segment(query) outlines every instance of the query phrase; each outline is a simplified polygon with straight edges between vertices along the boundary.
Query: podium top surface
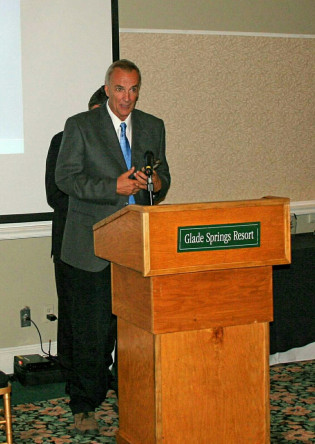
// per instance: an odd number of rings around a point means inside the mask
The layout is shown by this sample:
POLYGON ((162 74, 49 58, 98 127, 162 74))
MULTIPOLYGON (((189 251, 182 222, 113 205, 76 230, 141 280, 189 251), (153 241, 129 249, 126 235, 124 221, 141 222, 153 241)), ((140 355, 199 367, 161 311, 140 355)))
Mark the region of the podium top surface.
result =
POLYGON ((249 200, 229 201, 206 202, 194 203, 170 204, 163 204, 152 206, 128 205, 110 216, 95 224, 93 228, 95 230, 107 224, 129 212, 134 212, 146 214, 155 213, 161 213, 189 211, 201 211, 209 209, 224 208, 240 208, 260 206, 290 205, 290 198, 274 197, 265 197, 267 198, 249 200))
POLYGON ((290 247, 290 202, 289 198, 270 197, 252 200, 213 202, 186 204, 174 204, 151 206, 130 205, 94 225, 94 233, 95 255, 140 272, 145 276, 192 272, 216 269, 239 268, 290 263, 291 254, 290 247))

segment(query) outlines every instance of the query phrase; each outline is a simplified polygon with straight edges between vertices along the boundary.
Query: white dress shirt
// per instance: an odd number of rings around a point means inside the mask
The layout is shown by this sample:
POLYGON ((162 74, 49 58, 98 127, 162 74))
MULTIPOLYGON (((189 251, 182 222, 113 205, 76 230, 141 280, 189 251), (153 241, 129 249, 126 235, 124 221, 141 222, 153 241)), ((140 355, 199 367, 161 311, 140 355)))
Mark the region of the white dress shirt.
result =
MULTIPOLYGON (((112 111, 109 106, 107 101, 106 105, 107 107, 108 112, 112 120, 118 139, 119 141, 120 139, 121 128, 120 125, 123 121, 120 120, 112 111)), ((132 147, 132 138, 131 117, 131 113, 130 113, 124 122, 126 123, 126 135, 128 139, 130 147, 131 149, 132 147)))

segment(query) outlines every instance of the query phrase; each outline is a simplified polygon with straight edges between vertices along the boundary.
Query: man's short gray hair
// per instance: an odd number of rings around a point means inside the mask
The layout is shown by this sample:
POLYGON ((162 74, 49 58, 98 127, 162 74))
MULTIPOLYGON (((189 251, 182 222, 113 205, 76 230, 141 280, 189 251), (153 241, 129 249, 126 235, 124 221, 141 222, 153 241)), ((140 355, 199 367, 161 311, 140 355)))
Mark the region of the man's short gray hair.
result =
POLYGON ((114 69, 119 68, 125 71, 126 71, 130 72, 134 70, 138 73, 139 79, 139 88, 141 85, 141 73, 138 67, 132 62, 126 59, 120 59, 122 60, 118 60, 111 64, 106 73, 105 78, 105 85, 109 85, 110 79, 111 76, 114 70, 114 69))

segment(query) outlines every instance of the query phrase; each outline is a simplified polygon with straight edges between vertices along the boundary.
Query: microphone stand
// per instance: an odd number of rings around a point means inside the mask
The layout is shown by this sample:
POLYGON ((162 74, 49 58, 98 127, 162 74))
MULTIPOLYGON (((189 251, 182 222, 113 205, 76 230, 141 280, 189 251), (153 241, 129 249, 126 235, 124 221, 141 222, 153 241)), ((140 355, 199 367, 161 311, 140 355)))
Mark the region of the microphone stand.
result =
POLYGON ((149 192, 150 200, 150 206, 154 205, 153 199, 153 195, 154 187, 152 179, 154 164, 154 155, 152 151, 147 151, 144 156, 145 168, 145 173, 147 176, 147 191, 149 192))
POLYGON ((152 172, 151 168, 148 168, 147 171, 148 178, 147 181, 147 189, 149 193, 150 199, 150 206, 152 206, 154 205, 153 196, 154 187, 152 179, 152 172))

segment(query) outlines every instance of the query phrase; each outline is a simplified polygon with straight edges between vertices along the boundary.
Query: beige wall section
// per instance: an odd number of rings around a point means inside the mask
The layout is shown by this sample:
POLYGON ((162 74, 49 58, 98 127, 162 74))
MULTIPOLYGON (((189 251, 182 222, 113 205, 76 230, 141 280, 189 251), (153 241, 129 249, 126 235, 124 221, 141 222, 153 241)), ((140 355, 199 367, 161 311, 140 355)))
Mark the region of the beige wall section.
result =
POLYGON ((159 116, 164 119, 167 131, 167 150, 172 176, 172 184, 166 202, 170 203, 257 198, 267 195, 289 196, 292 201, 314 200, 315 184, 314 114, 315 104, 314 57, 315 39, 305 39, 204 35, 122 33, 120 37, 121 55, 136 62, 142 70, 143 80, 138 108, 159 116))
POLYGON ((31 307, 31 317, 40 330, 44 344, 51 340, 56 341, 57 322, 44 322, 44 309, 46 304, 53 304, 57 311, 57 301, 54 280, 53 262, 50 257, 51 238, 39 238, 37 239, 9 240, 0 242, 0 254, 1 258, 0 271, 0 296, 1 300, 0 321, 0 349, 39 343, 39 336, 34 326, 20 328, 20 309, 27 305, 31 307))
POLYGON ((121 28, 146 29, 162 29, 201 30, 243 32, 252 32, 296 34, 315 34, 315 0, 223 0, 123 0, 119 0, 119 20, 121 28))

